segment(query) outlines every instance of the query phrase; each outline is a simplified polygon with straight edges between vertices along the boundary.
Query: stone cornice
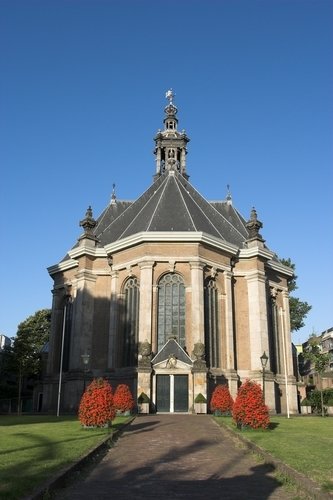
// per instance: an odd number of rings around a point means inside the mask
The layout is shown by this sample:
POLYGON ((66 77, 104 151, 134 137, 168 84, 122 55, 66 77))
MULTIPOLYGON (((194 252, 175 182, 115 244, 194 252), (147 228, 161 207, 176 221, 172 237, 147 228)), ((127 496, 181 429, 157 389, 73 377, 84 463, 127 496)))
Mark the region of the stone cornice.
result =
POLYGON ((236 255, 238 251, 238 247, 226 242, 221 239, 213 237, 203 232, 195 232, 191 231, 185 232, 169 231, 165 232, 153 231, 148 232, 140 232, 112 243, 104 247, 107 254, 110 254, 144 242, 187 243, 203 243, 224 250, 232 255, 236 255))
POLYGON ((247 248, 243 249, 240 249, 239 254, 239 258, 242 259, 250 258, 255 257, 261 257, 267 260, 271 260, 274 257, 275 253, 265 248, 261 248, 256 246, 256 247, 247 248))
POLYGON ((96 247, 92 247, 83 245, 75 248, 69 251, 68 254, 72 259, 75 259, 84 255, 88 255, 96 258, 97 257, 102 258, 107 256, 107 254, 104 248, 96 247))
POLYGON ((70 259, 55 265, 48 267, 47 270, 50 275, 51 276, 59 272, 62 272, 79 266, 78 262, 72 259, 70 259))
POLYGON ((269 267, 273 270, 279 272, 284 275, 292 277, 294 273, 292 269, 290 267, 286 266, 279 262, 273 261, 274 260, 267 262, 268 267, 269 267))

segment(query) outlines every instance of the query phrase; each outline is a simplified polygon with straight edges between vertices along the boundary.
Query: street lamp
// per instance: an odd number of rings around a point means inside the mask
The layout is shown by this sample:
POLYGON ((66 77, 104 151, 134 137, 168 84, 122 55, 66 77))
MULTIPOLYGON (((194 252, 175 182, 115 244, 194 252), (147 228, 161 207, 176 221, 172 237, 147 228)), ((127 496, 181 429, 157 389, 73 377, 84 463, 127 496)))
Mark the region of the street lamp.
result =
POLYGON ((86 386, 86 374, 88 370, 88 366, 90 358, 90 355, 88 354, 82 354, 81 357, 83 362, 84 368, 84 382, 83 393, 85 392, 86 386))
POLYGON ((265 404, 265 371, 267 364, 268 360, 268 356, 266 355, 265 350, 264 352, 260 358, 261 363, 262 367, 263 379, 263 398, 265 404))

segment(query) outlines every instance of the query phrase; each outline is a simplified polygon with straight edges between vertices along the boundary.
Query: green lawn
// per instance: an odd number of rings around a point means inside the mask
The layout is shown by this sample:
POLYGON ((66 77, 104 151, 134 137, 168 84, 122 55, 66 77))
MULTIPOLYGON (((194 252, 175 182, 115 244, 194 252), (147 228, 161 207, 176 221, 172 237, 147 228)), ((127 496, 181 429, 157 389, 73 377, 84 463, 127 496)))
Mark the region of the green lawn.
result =
POLYGON ((51 477, 55 472, 72 463, 79 457, 100 442, 109 434, 126 423, 130 418, 122 417, 116 418, 111 429, 82 429, 76 417, 24 416, 20 417, 12 416, 0 416, 0 499, 14 500, 30 493, 36 487, 51 477))
POLYGON ((259 430, 249 430, 241 431, 237 430, 233 423, 231 418, 225 417, 215 417, 219 424, 224 423, 243 436, 259 446, 292 467, 320 484, 324 490, 333 491, 333 418, 311 417, 293 417, 289 419, 285 417, 271 417, 271 429, 267 431, 259 430))

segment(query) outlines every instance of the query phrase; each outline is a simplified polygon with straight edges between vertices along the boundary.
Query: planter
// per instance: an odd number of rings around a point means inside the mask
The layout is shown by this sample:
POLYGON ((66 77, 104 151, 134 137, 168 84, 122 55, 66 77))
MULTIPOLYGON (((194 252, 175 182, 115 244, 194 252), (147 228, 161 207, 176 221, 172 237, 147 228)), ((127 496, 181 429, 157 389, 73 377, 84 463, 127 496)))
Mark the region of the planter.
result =
POLYGON ((194 403, 194 410, 196 414, 206 414, 207 412, 207 403, 194 403))
POLYGON ((327 415, 333 416, 333 406, 327 406, 327 415))
POLYGON ((148 403, 139 403, 138 406, 138 413, 141 414, 149 414, 149 408, 150 404, 148 403))
POLYGON ((311 406, 303 405, 305 406, 301 406, 301 414, 311 414, 312 412, 312 408, 311 406))

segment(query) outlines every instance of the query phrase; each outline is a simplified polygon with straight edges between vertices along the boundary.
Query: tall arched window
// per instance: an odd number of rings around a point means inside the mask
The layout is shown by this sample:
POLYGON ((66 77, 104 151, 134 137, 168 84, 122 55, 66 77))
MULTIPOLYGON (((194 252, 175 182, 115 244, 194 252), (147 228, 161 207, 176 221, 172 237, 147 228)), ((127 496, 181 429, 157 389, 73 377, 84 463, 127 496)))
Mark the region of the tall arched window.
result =
POLYGON ((219 326, 218 303, 218 290, 214 279, 209 278, 205 281, 204 292, 205 320, 205 335, 206 361, 209 367, 220 367, 220 341, 219 326))
POLYGON ((138 338, 139 316, 139 284, 137 278, 129 278, 124 287, 124 326, 123 349, 123 366, 133 366, 136 362, 138 338))
POLYGON ((160 350, 170 337, 174 337, 183 348, 185 345, 185 288, 183 279, 179 274, 170 273, 163 276, 159 282, 158 289, 158 350, 160 350))

